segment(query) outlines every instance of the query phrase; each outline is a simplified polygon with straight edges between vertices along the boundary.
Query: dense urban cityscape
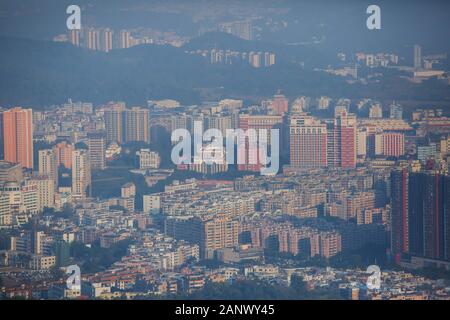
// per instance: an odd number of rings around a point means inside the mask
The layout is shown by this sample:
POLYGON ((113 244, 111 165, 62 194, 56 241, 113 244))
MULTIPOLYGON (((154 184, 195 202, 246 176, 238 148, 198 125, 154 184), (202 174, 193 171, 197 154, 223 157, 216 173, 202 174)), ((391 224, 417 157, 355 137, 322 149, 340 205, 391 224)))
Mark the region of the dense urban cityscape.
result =
MULTIPOLYGON (((363 89, 397 81, 413 91, 430 93, 443 98, 392 98, 361 89, 359 95, 330 94, 318 87, 312 92, 293 88, 264 86, 249 94, 200 87, 204 96, 195 103, 175 95, 157 94, 135 104, 134 99, 119 99, 113 91, 108 99, 70 96, 58 102, 24 104, 18 95, 16 103, 5 97, 0 104, 0 288, 0 299, 267 299, 408 300, 450 300, 450 79, 448 53, 415 43, 403 51, 338 50, 333 54, 334 64, 315 65, 307 72, 334 81, 363 89), (200 128, 200 145, 182 151, 183 162, 173 163, 173 149, 197 134, 200 128), (255 151, 251 145, 263 136, 271 154, 255 151), (264 174, 266 156, 278 164, 274 173, 264 174), (76 285, 69 285, 68 279, 74 266, 78 269, 76 285), (228 149, 230 133, 235 134, 228 149), (179 131, 188 132, 180 140, 179 131), (369 272, 374 265, 380 272, 369 272)), ((270 72, 291 63, 303 70, 309 61, 290 60, 289 55, 273 47, 195 46, 195 40, 226 37, 227 41, 259 41, 264 34, 257 19, 253 17, 205 25, 191 36, 167 29, 90 26, 53 35, 47 46, 62 45, 76 53, 108 55, 151 46, 179 48, 185 57, 209 68, 242 68, 251 72, 270 72)), ((273 32, 288 25, 268 19, 263 24, 273 32)))

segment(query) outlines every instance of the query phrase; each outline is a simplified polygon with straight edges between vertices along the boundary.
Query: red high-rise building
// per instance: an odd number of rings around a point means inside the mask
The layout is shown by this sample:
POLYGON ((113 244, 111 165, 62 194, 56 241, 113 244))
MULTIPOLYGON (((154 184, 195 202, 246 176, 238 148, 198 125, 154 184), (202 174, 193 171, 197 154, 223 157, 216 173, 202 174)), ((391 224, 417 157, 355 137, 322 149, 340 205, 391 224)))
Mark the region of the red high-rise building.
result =
POLYGON ((4 148, 4 158, 6 161, 19 164, 26 168, 33 169, 33 134, 32 113, 32 109, 23 109, 19 107, 16 107, 3 112, 3 126, 4 148))
POLYGON ((303 168, 318 168, 327 166, 327 126, 319 120, 307 115, 301 115, 291 118, 290 126, 290 163, 292 167, 303 168))
POLYGON ((56 163, 58 167, 63 166, 67 169, 71 169, 72 167, 72 152, 74 149, 74 145, 70 144, 65 141, 64 141, 55 145, 53 148, 56 158, 56 163))
POLYGON ((351 169, 356 167, 356 116, 353 114, 347 114, 346 112, 342 112, 335 120, 335 130, 338 136, 338 144, 335 149, 336 149, 338 153, 338 157, 339 161, 338 166, 345 169, 351 169))
POLYGON ((336 117, 333 124, 330 124, 328 129, 327 152, 327 163, 329 167, 337 168, 352 169, 356 167, 356 160, 357 156, 356 147, 356 137, 357 133, 356 118, 355 114, 349 114, 345 111, 341 111, 336 117))
POLYGON ((391 172, 391 201, 392 205, 391 212, 391 225, 392 230, 391 241, 391 250, 396 262, 400 262, 401 254, 404 253, 409 253, 409 172, 401 168, 401 170, 395 170, 391 172))

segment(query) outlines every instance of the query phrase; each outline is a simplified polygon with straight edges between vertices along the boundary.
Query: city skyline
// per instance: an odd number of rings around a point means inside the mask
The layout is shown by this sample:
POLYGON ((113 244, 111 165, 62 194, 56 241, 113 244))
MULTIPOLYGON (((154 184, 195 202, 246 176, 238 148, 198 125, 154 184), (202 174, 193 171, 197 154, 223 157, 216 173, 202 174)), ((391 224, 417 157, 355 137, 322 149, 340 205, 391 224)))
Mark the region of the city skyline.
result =
POLYGON ((247 305, 259 316, 287 310, 273 300, 450 300, 450 53, 447 3, 412 1, 365 3, 350 0, 343 2, 273 1, 159 1, 111 1, 108 6, 98 1, 84 0, 78 4, 42 0, 41 7, 27 0, 19 4, 8 0, 0 6, 0 131, 0 300, 152 300, 175 304, 170 314, 211 316, 219 311, 206 305, 222 300, 245 300, 249 303, 231 302, 228 315, 242 315, 247 305), (193 301, 200 309, 190 309, 185 300, 193 301), (420 17, 421 25, 411 17, 420 17))

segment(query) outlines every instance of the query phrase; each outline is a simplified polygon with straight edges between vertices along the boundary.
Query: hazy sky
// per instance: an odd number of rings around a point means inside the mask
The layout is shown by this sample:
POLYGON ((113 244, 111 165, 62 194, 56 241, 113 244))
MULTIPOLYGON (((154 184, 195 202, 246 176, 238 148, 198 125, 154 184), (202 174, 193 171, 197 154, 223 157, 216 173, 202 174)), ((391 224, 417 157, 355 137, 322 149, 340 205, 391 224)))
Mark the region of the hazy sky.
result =
POLYGON ((430 50, 447 50, 450 45, 450 1, 422 0, 368 1, 364 0, 320 1, 282 0, 274 1, 236 0, 232 1, 194 0, 175 1, 171 0, 126 0, 39 0, 2 0, 0 6, 0 35, 50 39, 57 34, 65 32, 66 7, 70 4, 79 4, 82 9, 82 20, 85 25, 125 28, 143 27, 174 31, 187 36, 195 36, 200 28, 213 26, 218 22, 248 18, 254 18, 262 24, 268 20, 286 22, 286 27, 278 33, 264 33, 266 38, 261 39, 269 42, 276 41, 286 42, 307 41, 313 36, 325 36, 328 45, 347 47, 371 47, 378 48, 409 45, 419 43, 430 50), (365 11, 369 4, 379 4, 382 10, 382 31, 370 32, 365 26, 367 15, 365 11))

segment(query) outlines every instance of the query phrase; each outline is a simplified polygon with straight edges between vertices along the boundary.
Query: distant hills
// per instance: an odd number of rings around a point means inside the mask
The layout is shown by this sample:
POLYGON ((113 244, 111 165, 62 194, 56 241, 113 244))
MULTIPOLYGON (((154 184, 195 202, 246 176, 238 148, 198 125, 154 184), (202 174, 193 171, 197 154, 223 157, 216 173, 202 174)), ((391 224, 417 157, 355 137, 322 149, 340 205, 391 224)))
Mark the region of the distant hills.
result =
POLYGON ((212 33, 199 38, 181 49, 170 46, 143 45, 121 50, 114 50, 109 53, 92 51, 75 47, 67 43, 50 42, 35 40, 1 37, 2 49, 0 53, 0 106, 17 105, 29 105, 37 108, 60 103, 68 98, 99 103, 111 100, 123 100, 131 104, 144 104, 147 99, 174 98, 186 104, 198 103, 207 94, 214 98, 236 95, 255 97, 272 95, 277 89, 300 86, 305 80, 314 81, 314 76, 295 67, 280 64, 271 68, 257 69, 247 66, 210 65, 202 56, 186 54, 186 50, 201 48, 208 48, 212 45, 218 44, 220 48, 231 48, 237 50, 257 51, 261 50, 274 51, 268 46, 254 42, 248 42, 226 34, 212 33))
POLYGON ((114 50, 109 53, 91 51, 73 46, 67 43, 50 42, 6 37, 0 37, 0 106, 5 107, 20 105, 41 108, 54 104, 60 104, 68 98, 76 100, 88 101, 98 104, 113 100, 122 100, 131 105, 145 105, 147 99, 175 98, 185 104, 194 104, 204 100, 218 99, 226 97, 242 98, 253 103, 270 96, 280 89, 288 96, 308 95, 313 96, 328 95, 334 97, 366 97, 396 99, 441 99, 450 97, 448 86, 444 88, 437 84, 417 86, 396 78, 391 78, 386 82, 373 86, 349 85, 341 78, 313 71, 312 67, 326 62, 328 58, 319 48, 306 48, 301 46, 271 45, 260 42, 247 41, 225 34, 211 33, 194 39, 184 47, 180 48, 169 46, 143 45, 121 50, 114 50), (273 67, 256 69, 248 65, 212 65, 202 57, 185 53, 186 50, 209 49, 213 47, 241 51, 269 51, 277 53, 277 62, 273 67), (307 68, 300 67, 294 60, 306 61, 307 68))

